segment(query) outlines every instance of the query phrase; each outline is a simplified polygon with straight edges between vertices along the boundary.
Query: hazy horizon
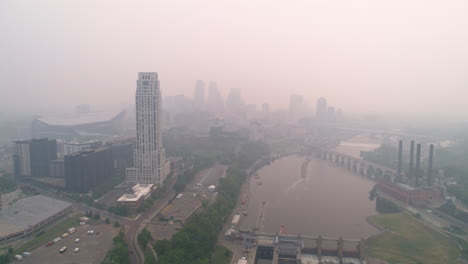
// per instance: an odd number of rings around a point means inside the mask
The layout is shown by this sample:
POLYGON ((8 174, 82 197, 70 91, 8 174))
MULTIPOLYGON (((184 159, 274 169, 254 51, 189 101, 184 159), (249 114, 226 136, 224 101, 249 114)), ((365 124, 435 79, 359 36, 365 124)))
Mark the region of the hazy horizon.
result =
POLYGON ((467 121, 468 76, 466 72, 468 57, 468 2, 460 0, 447 2, 429 0, 379 2, 368 0, 344 1, 224 1, 216 0, 126 1, 21 1, 5 0, 0 3, 0 29, 3 35, 0 45, 0 108, 55 108, 72 107, 85 103, 106 107, 133 102, 138 71, 158 71, 163 96, 182 94, 192 98, 196 80, 216 81, 225 98, 231 88, 240 88, 245 102, 260 105, 266 102, 274 109, 287 107, 290 94, 302 94, 312 108, 320 96, 327 97, 329 103, 348 112, 444 117, 467 121))

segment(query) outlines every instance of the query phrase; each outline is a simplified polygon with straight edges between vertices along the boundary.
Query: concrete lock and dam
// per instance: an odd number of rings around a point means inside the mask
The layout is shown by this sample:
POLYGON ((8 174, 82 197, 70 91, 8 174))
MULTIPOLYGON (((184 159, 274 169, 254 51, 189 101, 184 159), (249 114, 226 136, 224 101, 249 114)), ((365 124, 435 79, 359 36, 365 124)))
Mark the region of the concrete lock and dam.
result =
POLYGON ((363 240, 352 240, 340 238, 339 239, 322 237, 295 236, 280 234, 270 234, 261 233, 257 234, 247 234, 243 236, 242 246, 247 250, 252 249, 253 258, 257 264, 288 264, 321 263, 325 264, 330 263, 340 263, 353 264, 362 263, 361 260, 364 259, 364 244, 363 240))

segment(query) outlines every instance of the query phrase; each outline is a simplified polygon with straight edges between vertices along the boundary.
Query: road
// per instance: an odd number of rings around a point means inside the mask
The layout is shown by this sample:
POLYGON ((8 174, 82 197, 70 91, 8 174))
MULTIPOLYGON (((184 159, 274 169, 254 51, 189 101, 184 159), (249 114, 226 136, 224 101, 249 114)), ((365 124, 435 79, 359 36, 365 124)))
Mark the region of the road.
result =
MULTIPOLYGON (((126 236, 127 242, 131 249, 134 253, 130 255, 132 264, 139 264, 144 263, 144 257, 143 250, 141 249, 137 238, 145 226, 163 210, 175 193, 172 187, 177 177, 174 177, 165 185, 168 186, 167 190, 155 203, 152 208, 142 215, 128 227, 127 235, 126 236)), ((219 178, 224 177, 226 173, 227 166, 217 164, 212 167, 203 170, 197 174, 191 184, 187 185, 186 189, 191 190, 197 182, 206 186, 218 183, 219 178)), ((158 235, 157 233, 152 235, 158 235)))
POLYGON ((126 225, 127 232, 126 233, 126 241, 130 249, 130 262, 133 264, 137 264, 144 263, 144 255, 142 250, 139 245, 137 237, 146 224, 146 222, 154 218, 167 204, 169 200, 173 197, 175 193, 172 187, 175 182, 177 177, 174 176, 166 183, 167 189, 157 201, 156 200, 151 209, 138 216, 135 220, 128 222, 126 225))

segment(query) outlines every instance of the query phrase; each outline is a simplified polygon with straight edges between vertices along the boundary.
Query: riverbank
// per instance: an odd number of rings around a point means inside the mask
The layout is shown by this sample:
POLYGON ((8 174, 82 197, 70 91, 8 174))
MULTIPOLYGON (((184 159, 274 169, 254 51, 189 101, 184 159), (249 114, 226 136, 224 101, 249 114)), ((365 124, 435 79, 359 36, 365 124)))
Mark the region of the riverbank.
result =
POLYGON ((386 261, 393 264, 401 263, 448 264, 456 264, 460 255, 460 251, 457 244, 454 240, 443 235, 423 225, 411 216, 405 213, 378 215, 367 218, 370 223, 384 233, 366 239, 366 252, 368 256, 386 261))

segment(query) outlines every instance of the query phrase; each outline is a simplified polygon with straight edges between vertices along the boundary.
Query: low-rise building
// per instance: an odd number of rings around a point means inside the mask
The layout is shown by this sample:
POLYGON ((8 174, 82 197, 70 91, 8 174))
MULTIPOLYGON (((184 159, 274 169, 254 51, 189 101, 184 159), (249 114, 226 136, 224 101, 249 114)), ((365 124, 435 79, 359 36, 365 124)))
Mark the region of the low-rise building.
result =
POLYGON ((153 184, 137 184, 131 188, 131 193, 125 194, 120 197, 117 201, 118 206, 120 206, 125 207, 129 209, 130 213, 134 213, 135 212, 140 208, 143 203, 143 201, 150 197, 150 196, 155 189, 155 185, 153 184))
POLYGON ((72 210, 72 206, 70 203, 41 195, 24 198, 17 201, 14 204, 0 212, 0 240, 4 241, 15 238, 23 237, 28 235, 45 225, 65 215, 72 210))

